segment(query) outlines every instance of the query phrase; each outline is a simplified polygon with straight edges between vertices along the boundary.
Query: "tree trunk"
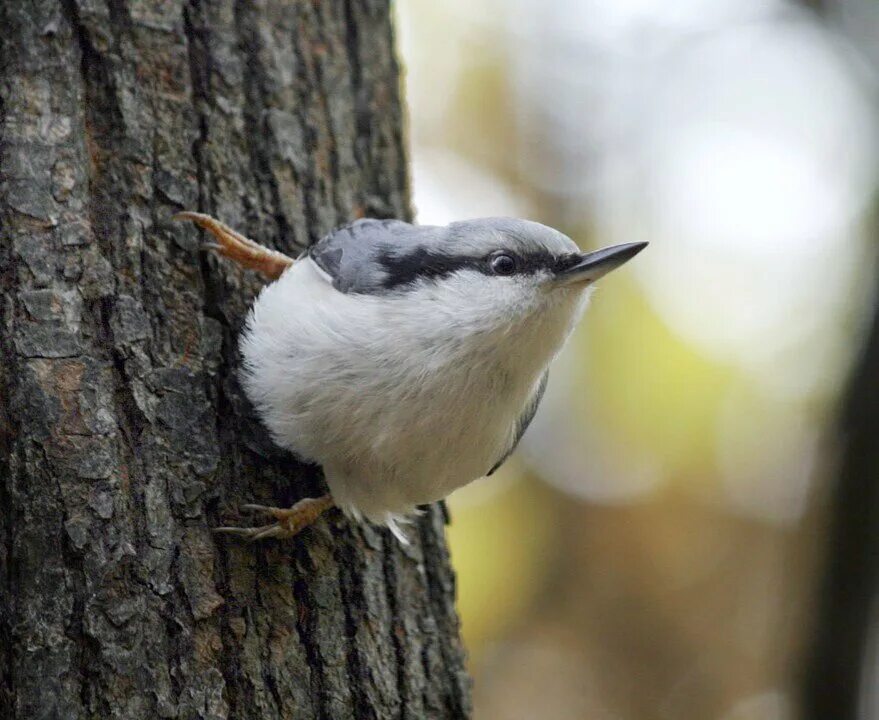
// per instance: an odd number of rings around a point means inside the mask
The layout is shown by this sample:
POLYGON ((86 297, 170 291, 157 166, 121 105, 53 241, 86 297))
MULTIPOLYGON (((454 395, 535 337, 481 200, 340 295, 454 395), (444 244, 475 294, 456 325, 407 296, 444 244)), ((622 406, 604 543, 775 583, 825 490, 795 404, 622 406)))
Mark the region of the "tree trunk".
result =
POLYGON ((806 653, 802 699, 804 720, 854 720, 861 717, 875 717, 877 688, 869 686, 876 682, 878 650, 875 646, 878 638, 877 593, 879 589, 879 436, 879 299, 878 295, 872 321, 862 353, 850 380, 840 425, 840 461, 830 503, 827 558, 819 588, 818 606, 813 637, 806 653), (860 708, 864 700, 869 707, 860 708))
POLYGON ((213 536, 211 527, 239 519, 233 509, 246 501, 283 505, 320 491, 320 473, 273 447, 241 394, 237 378, 236 334, 260 282, 254 275, 200 253, 196 229, 168 221, 181 208, 207 211, 262 242, 294 254, 339 223, 361 215, 407 217, 409 212, 398 76, 387 0, 60 0, 0 0, 0 284, 0 469, 0 718, 181 718, 457 718, 469 715, 469 692, 453 603, 454 581, 443 539, 443 511, 432 506, 410 530, 411 546, 403 547, 385 532, 352 525, 334 512, 294 540, 246 544, 213 536))

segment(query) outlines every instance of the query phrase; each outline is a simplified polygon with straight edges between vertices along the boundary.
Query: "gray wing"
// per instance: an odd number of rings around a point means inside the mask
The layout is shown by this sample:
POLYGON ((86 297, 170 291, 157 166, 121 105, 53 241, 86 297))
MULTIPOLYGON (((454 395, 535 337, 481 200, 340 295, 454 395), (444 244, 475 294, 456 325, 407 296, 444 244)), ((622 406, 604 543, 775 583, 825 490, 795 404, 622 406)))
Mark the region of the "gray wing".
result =
POLYGON ((544 395, 548 379, 548 370, 546 370, 542 376, 537 388, 524 409, 516 424, 516 435, 511 445, 489 471, 487 475, 492 475, 509 457, 513 453, 533 419, 540 403, 544 395))
POLYGON ((442 244, 444 228, 432 226, 417 226, 398 220, 361 219, 335 230, 308 249, 307 253, 317 265, 329 275, 335 288, 344 293, 378 293, 389 289, 393 259, 393 270, 399 272, 399 266, 411 252, 415 261, 420 250, 442 244))

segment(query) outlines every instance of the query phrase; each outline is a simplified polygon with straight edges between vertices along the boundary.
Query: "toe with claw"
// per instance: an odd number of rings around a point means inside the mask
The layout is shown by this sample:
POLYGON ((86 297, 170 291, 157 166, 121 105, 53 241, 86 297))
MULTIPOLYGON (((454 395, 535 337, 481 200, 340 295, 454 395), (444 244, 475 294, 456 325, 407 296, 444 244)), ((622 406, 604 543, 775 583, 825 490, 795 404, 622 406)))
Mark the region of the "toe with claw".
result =
POLYGON ((172 219, 190 221, 212 234, 217 242, 205 243, 204 247, 212 250, 246 268, 257 270, 270 279, 277 279, 295 260, 280 252, 265 247, 242 235, 223 223, 205 214, 187 211, 174 214, 172 219))
POLYGON ((271 538, 282 539, 292 537, 311 524, 325 511, 334 505, 331 495, 325 495, 318 498, 308 498, 301 500, 289 508, 281 508, 252 504, 244 505, 241 509, 245 511, 261 513, 275 518, 276 522, 261 526, 251 527, 223 527, 215 528, 215 532, 239 536, 249 541, 254 541, 271 538))

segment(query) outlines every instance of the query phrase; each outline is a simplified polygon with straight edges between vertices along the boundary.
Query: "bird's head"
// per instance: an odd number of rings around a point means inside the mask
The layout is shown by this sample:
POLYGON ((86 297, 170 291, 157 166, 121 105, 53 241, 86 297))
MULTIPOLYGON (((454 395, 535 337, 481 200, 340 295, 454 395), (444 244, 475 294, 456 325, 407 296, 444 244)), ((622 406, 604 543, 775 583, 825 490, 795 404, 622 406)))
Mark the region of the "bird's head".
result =
MULTIPOLYGON (((436 249, 444 255, 448 263, 479 274, 494 287, 511 284, 533 287, 536 292, 551 294, 559 290, 579 292, 588 288, 597 280, 635 256, 648 243, 632 243, 614 246, 583 254, 570 238, 558 231, 536 222, 511 218, 485 218, 454 223, 448 227, 445 242, 436 249)), ((479 284, 479 278, 473 277, 474 283, 479 284)))
POLYGON ((514 325, 527 317, 539 321, 547 315, 574 315, 594 282, 639 253, 647 243, 631 243, 583 253, 569 237, 541 223, 511 218, 486 218, 452 223, 447 227, 415 226, 395 221, 361 221, 327 238, 311 256, 333 279, 333 283, 341 292, 392 296, 397 302, 417 306, 427 322, 438 318, 475 329, 490 329, 495 325, 514 325))

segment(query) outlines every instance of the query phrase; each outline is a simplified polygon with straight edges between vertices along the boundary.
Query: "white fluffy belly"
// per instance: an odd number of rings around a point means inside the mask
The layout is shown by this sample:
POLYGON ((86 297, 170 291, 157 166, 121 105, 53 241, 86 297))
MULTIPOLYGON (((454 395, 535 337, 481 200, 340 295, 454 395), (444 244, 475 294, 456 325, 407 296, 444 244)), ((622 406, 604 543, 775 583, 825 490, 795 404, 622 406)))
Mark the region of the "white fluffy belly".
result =
POLYGON ((520 337, 514 349, 485 334, 467 333, 449 323, 434 323, 430 335, 424 331, 424 317, 435 308, 383 296, 351 296, 337 292, 309 259, 298 262, 259 295, 241 341, 245 388, 277 443, 321 464, 335 501, 348 514, 381 523, 448 495, 451 491, 485 474, 510 445, 516 421, 549 357, 519 367, 516 359, 523 356, 520 337))
POLYGON ((504 413, 487 405, 472 413, 464 412, 459 402, 457 412, 432 412, 432 402, 444 406, 441 395, 449 393, 448 385, 423 386, 420 393, 408 401, 401 401, 376 413, 377 426, 350 428, 347 442, 340 443, 324 464, 328 483, 339 506, 355 515, 361 514, 372 521, 383 522, 387 514, 402 515, 410 513, 416 506, 442 499, 459 487, 486 474, 511 442, 511 431, 517 416, 515 411, 504 413))

